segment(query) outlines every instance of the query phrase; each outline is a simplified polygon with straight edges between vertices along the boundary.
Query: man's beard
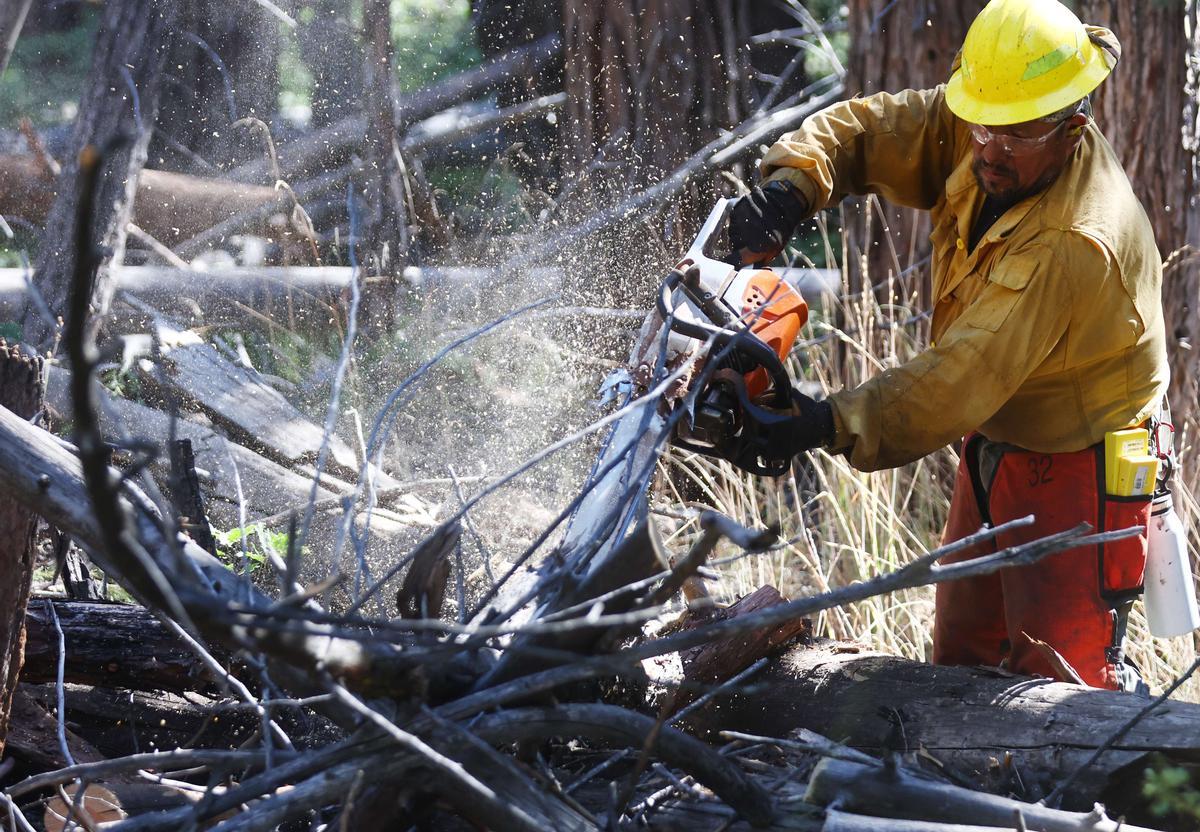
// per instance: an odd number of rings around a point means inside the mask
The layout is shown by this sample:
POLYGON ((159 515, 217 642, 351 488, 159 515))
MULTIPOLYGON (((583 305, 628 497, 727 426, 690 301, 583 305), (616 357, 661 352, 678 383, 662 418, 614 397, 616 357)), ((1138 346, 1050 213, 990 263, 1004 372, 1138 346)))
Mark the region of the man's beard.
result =
POLYGON ((987 165, 982 159, 976 158, 972 164, 972 172, 979 187, 998 205, 1005 208, 1010 207, 1024 199, 1043 190, 1055 180, 1059 171, 1051 170, 1027 187, 1023 188, 1018 187, 1018 176, 1015 170, 1006 166, 987 165), (986 181, 982 174, 985 168, 997 175, 998 181, 986 181))

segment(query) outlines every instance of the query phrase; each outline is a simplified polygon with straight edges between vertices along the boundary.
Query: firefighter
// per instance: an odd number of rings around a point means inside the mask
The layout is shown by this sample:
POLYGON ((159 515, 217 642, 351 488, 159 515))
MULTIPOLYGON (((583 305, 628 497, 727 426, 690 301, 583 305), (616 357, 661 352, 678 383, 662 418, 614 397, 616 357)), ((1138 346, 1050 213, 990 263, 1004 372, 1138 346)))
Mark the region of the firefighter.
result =
MULTIPOLYGON (((846 454, 856 468, 867 471, 904 465, 962 438, 960 457, 944 542, 1033 513, 1036 523, 947 558, 955 562, 1087 523, 1097 530, 1145 526, 1150 498, 1119 498, 1105 494, 1103 438, 1110 431, 1154 422, 1169 382, 1161 301, 1161 262, 1150 225, 1113 150, 1090 117, 1089 96, 1120 58, 1120 45, 1110 30, 1083 25, 1068 8, 1052 0, 991 0, 972 24, 948 82, 933 89, 856 98, 831 105, 773 144, 760 164, 764 182, 734 204, 730 237, 748 263, 775 257, 803 219, 851 194, 875 193, 895 203, 931 212, 932 320, 930 346, 913 360, 818 402, 796 393, 791 435, 795 452, 821 447, 846 454)), ((1146 553, 1146 536, 1070 550, 1032 565, 937 585, 932 659, 939 664, 1000 664, 1027 675, 1056 676, 1055 664, 1035 642, 1050 644, 1090 685, 1116 689, 1131 684, 1122 653, 1126 615, 1140 588, 1146 553)))

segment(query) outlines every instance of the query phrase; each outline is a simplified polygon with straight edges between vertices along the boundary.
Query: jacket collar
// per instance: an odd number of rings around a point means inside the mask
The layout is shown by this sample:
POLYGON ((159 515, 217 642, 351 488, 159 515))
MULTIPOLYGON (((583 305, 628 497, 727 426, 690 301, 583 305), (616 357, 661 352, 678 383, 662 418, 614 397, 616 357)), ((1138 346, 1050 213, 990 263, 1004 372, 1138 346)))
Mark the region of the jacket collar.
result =
MULTIPOLYGON (((947 180, 946 186, 947 204, 955 218, 957 233, 962 240, 968 240, 972 225, 983 202, 984 196, 971 170, 972 157, 969 152, 960 162, 947 180)), ((1043 200, 1056 186, 1061 178, 1061 173, 1059 178, 1042 190, 1009 207, 985 234, 970 256, 972 260, 985 246, 999 241, 1008 236, 1039 202, 1043 200)))
POLYGON ((988 248, 1009 236, 1034 207, 1056 186, 1058 181, 1008 208, 987 231, 971 253, 965 253, 965 245, 970 236, 971 228, 983 203, 984 196, 971 170, 972 155, 968 152, 948 177, 945 189, 948 210, 954 218, 955 230, 964 252, 965 259, 959 267, 950 269, 945 285, 938 288, 936 299, 940 300, 953 292, 967 275, 973 272, 980 257, 988 248))

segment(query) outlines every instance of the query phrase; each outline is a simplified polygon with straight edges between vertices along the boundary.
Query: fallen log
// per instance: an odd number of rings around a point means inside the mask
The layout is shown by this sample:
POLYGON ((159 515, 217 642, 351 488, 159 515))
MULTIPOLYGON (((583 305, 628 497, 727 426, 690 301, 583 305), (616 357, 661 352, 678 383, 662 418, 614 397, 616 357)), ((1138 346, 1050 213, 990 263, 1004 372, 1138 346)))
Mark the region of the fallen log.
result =
POLYGON ((272 201, 250 206, 244 210, 226 215, 225 219, 178 243, 173 249, 176 255, 185 259, 192 258, 211 247, 225 241, 232 235, 245 232, 248 228, 257 227, 282 210, 291 211, 294 202, 303 203, 323 196, 342 185, 353 171, 353 166, 347 165, 333 171, 320 174, 312 179, 296 184, 290 192, 283 190, 273 191, 274 197, 272 201))
MULTIPOLYGON (((264 608, 269 601, 187 537, 168 542, 145 496, 129 486, 117 502, 117 511, 126 517, 140 540, 144 556, 105 549, 103 533, 84 481, 80 459, 57 438, 0 408, 0 492, 14 497, 75 538, 105 571, 118 577, 136 598, 175 611, 186 601, 202 634, 220 643, 241 646, 228 619, 217 616, 231 598, 249 598, 250 603, 264 608), (179 590, 164 590, 160 577, 168 575, 179 584, 179 590)), ((281 630, 263 631, 252 629, 258 645, 270 653, 271 664, 302 692, 309 677, 296 673, 295 667, 312 668, 318 664, 354 689, 395 693, 415 683, 413 675, 421 667, 420 657, 401 651, 388 644, 344 638, 298 620, 281 630)), ((119 474, 108 470, 106 475, 114 481, 119 474)))
MULTIPOLYGON (((213 179, 166 171, 143 169, 138 179, 133 211, 133 222, 155 239, 169 246, 174 246, 233 216, 280 200, 281 194, 271 187, 252 185, 226 179, 213 179)), ((56 181, 46 178, 42 165, 35 156, 0 154, 0 215, 19 217, 40 227, 45 222, 56 193, 56 181)))
MULTIPOLYGON (((290 292, 318 294, 337 293, 349 287, 356 273, 351 267, 312 266, 292 267, 268 266, 236 266, 207 269, 195 269, 150 265, 140 266, 112 266, 109 271, 117 289, 133 293, 140 299, 153 303, 179 299, 182 295, 206 306, 232 297, 248 300, 264 296, 283 298, 290 292)), ((437 291, 482 293, 494 287, 501 274, 497 269, 471 266, 410 267, 403 269, 401 278, 412 290, 428 293, 437 291)), ((17 305, 25 301, 27 270, 13 267, 0 267, 0 304, 17 305)), ((562 269, 530 269, 524 278, 531 293, 548 293, 558 290, 565 279, 562 269)), ((831 270, 795 270, 823 274, 831 270)), ((382 279, 369 277, 363 280, 368 284, 382 279)))
MULTIPOLYGON (((795 646, 764 670, 749 688, 737 691, 693 713, 691 724, 701 730, 730 730, 779 737, 804 727, 874 756, 912 753, 953 775, 956 781, 985 791, 1016 792, 1031 800, 1040 799, 1107 740, 1116 727, 1141 710, 1148 700, 1125 694, 1011 674, 994 668, 938 667, 872 652, 844 643, 823 642, 811 647, 795 646)), ((1072 805, 1087 808, 1095 799, 1104 802, 1110 788, 1116 788, 1123 770, 1156 751, 1174 760, 1195 760, 1200 753, 1200 705, 1170 700, 1142 721, 1082 775, 1072 795, 1072 805)))
MULTIPOLYGON (((400 143, 400 150, 417 155, 433 152, 442 155, 462 155, 464 150, 487 144, 481 138, 473 139, 483 133, 497 131, 549 113, 562 108, 566 100, 566 93, 557 93, 552 95, 541 96, 503 109, 490 109, 481 114, 469 114, 454 110, 434 116, 414 127, 400 143)), ((492 152, 497 154, 502 148, 498 143, 492 152)), ((475 155, 480 156, 477 149, 475 155)))
MULTIPOLYGON (((268 530, 286 530, 292 512, 302 515, 313 495, 313 471, 293 471, 216 432, 212 427, 182 417, 173 423, 176 438, 191 440, 208 516, 216 529, 223 531, 241 527, 244 516, 249 527, 261 525, 268 530)), ((428 529, 436 525, 436 505, 406 491, 405 486, 377 473, 380 503, 370 513, 370 537, 365 557, 373 568, 385 569, 419 541, 428 529)), ((171 418, 165 413, 126 399, 109 396, 101 391, 100 424, 105 437, 115 441, 127 435, 165 448, 171 434, 171 418)), ((342 497, 353 490, 353 486, 326 473, 315 493, 317 510, 308 529, 307 543, 320 552, 332 550, 343 522, 342 497)), ((328 564, 325 558, 303 558, 297 577, 304 584, 320 582, 337 570, 353 573, 358 563, 350 550, 340 564, 328 564)), ((47 403, 60 419, 73 419, 68 393, 69 373, 51 365, 47 385, 47 403)), ((160 484, 165 484, 170 474, 166 453, 159 453, 150 466, 160 484)), ((344 588, 336 589, 331 597, 338 609, 350 605, 344 588)), ((355 516, 355 527, 360 534, 367 528, 367 510, 359 508, 355 516)))
MULTIPOLYGON (((239 481, 248 519, 253 519, 303 508, 312 492, 312 480, 293 471, 218 433, 210 427, 185 418, 175 420, 174 431, 177 438, 191 440, 210 519, 219 530, 240 526, 239 481)), ((171 420, 167 414, 130 400, 103 395, 100 417, 105 437, 115 440, 126 434, 165 447, 171 432, 171 420)), ((63 418, 72 418, 73 411, 68 397, 69 372, 51 366, 47 386, 47 403, 63 418)), ((324 480, 316 495, 318 500, 336 501, 335 485, 324 480)), ((169 473, 165 454, 159 454, 152 467, 163 482, 169 473)), ((286 522, 285 515, 277 522, 286 522)))
POLYGON ((188 332, 174 333, 174 345, 164 350, 163 373, 141 371, 141 378, 152 386, 166 385, 171 396, 191 407, 202 411, 234 433, 240 441, 269 457, 289 463, 316 460, 323 445, 327 443, 329 458, 336 468, 349 472, 357 472, 358 462, 354 451, 337 436, 325 437, 322 427, 311 421, 276 390, 264 382, 256 373, 227 361, 210 345, 188 332))
MULTIPOLYGON (((65 649, 64 680, 69 683, 144 690, 191 691, 212 689, 213 681, 206 669, 196 661, 195 654, 153 614, 139 605, 58 600, 42 597, 31 602, 26 613, 26 660, 21 675, 22 683, 54 683, 59 655, 57 632, 48 607, 53 606, 64 635, 65 649)), ((228 660, 217 651, 218 660, 228 660)))
MULTIPOLYGON (((66 683, 63 690, 66 724, 75 734, 110 759, 149 750, 189 747, 232 749, 253 736, 261 725, 259 716, 248 710, 222 710, 219 701, 196 693, 179 694, 164 691, 136 690, 66 683)), ((52 712, 56 709, 57 693, 55 684, 22 684, 19 688, 35 702, 52 712)))
MULTIPOLYGON (((12 723, 6 744, 6 756, 18 758, 32 768, 42 770, 56 770, 69 764, 59 741, 57 720, 27 686, 19 685, 13 698, 12 723)), ((103 760, 104 756, 94 745, 76 734, 68 726, 63 733, 68 749, 77 763, 88 763, 103 760)))

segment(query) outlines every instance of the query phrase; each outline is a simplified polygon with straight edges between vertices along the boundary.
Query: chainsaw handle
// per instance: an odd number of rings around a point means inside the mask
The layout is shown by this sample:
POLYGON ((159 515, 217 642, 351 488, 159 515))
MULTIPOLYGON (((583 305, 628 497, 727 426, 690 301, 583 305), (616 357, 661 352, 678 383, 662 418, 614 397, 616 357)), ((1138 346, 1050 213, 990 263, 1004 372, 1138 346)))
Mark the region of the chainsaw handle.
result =
MULTIPOLYGON (((676 287, 688 291, 683 273, 677 268, 671 270, 661 283, 656 303, 659 314, 672 331, 688 337, 704 340, 712 339, 715 347, 721 348, 730 347, 736 353, 754 363, 755 367, 763 367, 771 377, 776 408, 785 409, 791 407, 791 382, 782 361, 772 348, 756 336, 747 328, 736 330, 715 326, 698 321, 686 321, 677 316, 671 303, 671 297, 676 287)), ((745 373, 754 368, 744 368, 745 373)))
POLYGON ((712 383, 721 385, 737 399, 739 415, 735 428, 709 442, 693 441, 692 435, 676 433, 672 440, 673 444, 688 450, 725 459, 740 469, 756 475, 777 477, 787 473, 794 457, 787 437, 797 417, 789 411, 778 411, 759 406, 749 399, 744 378, 734 371, 724 370, 712 383))

